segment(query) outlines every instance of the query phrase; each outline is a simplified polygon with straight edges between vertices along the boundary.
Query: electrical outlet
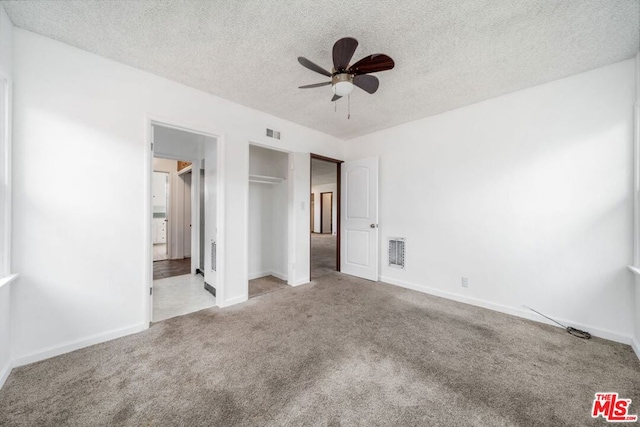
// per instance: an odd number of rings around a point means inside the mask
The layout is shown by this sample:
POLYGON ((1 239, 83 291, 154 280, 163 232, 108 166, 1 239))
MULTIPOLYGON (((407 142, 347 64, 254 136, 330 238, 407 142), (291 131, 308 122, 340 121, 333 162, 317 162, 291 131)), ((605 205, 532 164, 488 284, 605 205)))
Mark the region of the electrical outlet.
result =
POLYGON ((466 277, 462 277, 461 282, 462 287, 467 288, 469 287, 469 279, 466 277))

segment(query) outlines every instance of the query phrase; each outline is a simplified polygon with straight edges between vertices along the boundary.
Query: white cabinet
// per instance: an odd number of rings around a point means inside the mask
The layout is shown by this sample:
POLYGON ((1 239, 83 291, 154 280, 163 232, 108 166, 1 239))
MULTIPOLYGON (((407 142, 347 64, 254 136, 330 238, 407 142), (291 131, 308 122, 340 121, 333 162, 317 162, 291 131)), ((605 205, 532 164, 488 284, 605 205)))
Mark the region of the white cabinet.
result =
POLYGON ((155 218, 153 221, 153 244, 159 244, 166 243, 167 237, 167 228, 165 219, 155 218))

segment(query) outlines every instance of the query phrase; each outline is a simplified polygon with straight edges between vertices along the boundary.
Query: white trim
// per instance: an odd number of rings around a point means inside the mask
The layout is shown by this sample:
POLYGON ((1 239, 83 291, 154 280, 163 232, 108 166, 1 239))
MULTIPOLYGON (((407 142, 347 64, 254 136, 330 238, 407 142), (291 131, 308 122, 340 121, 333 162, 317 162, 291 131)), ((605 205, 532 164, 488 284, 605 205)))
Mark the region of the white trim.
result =
POLYGON ((150 290, 153 285, 153 251, 152 230, 153 226, 152 199, 152 189, 153 159, 154 151, 153 153, 152 146, 154 138, 152 121, 147 117, 145 120, 145 138, 144 156, 145 161, 144 166, 144 199, 146 202, 144 205, 143 233, 145 241, 144 248, 144 258, 146 261, 145 272, 142 291, 143 293, 143 312, 146 325, 145 329, 149 327, 152 321, 153 311, 152 306, 153 302, 150 290))
POLYGON ((311 282, 309 278, 307 277, 294 282, 289 283, 290 286, 294 287, 310 283, 311 282))
MULTIPOLYGON (((193 164, 195 162, 191 162, 192 164, 191 164, 186 167, 182 169, 177 172, 177 175, 180 176, 193 171, 193 164)), ((183 160, 185 159, 181 159, 179 160, 183 160)))
POLYGON ((249 274, 248 276, 248 280, 252 280, 268 276, 273 276, 281 280, 286 281, 287 281, 287 276, 284 274, 273 271, 266 271, 257 273, 249 274))
POLYGON ((76 340, 60 345, 52 346, 40 351, 35 352, 12 360, 12 367, 18 367, 33 363, 70 352, 97 344, 109 341, 143 331, 148 328, 147 322, 139 324, 94 335, 76 340))
POLYGON ((272 274, 271 271, 265 271, 263 272, 256 273, 250 274, 248 276, 248 280, 252 280, 268 276, 272 274))
MULTIPOLYGON (((216 191, 216 225, 215 236, 217 249, 216 250, 216 273, 215 277, 216 303, 219 307, 225 307, 224 299, 226 295, 226 215, 225 187, 226 179, 226 141, 224 134, 220 133, 217 139, 217 143, 216 148, 217 152, 216 191)), ((244 272, 248 270, 246 262, 247 257, 245 256, 244 272)), ((248 296, 248 282, 247 280, 246 292, 248 296)))
POLYGON ((14 368, 14 365, 11 360, 9 360, 6 365, 6 366, 1 369, 3 370, 0 370, 0 388, 1 390, 6 381, 11 373, 13 368, 14 368))
MULTIPOLYGON (((546 324, 558 327, 558 325, 528 310, 497 304, 484 300, 473 298, 420 285, 387 277, 381 276, 379 280, 386 283, 428 294, 460 302, 476 306, 546 324)), ((632 341, 631 335, 622 334, 608 330, 563 319, 556 319, 565 325, 569 324, 574 327, 588 331, 594 336, 630 345, 632 341)))
POLYGON ((632 266, 628 266, 628 269, 636 275, 640 276, 640 268, 632 266))
POLYGON ((634 338, 632 338, 631 346, 639 360, 640 360, 640 342, 634 338))
POLYGON ((285 274, 273 271, 271 271, 270 274, 275 277, 281 280, 286 281, 287 281, 287 275, 285 274))
MULTIPOLYGON (((248 299, 248 294, 244 294, 237 297, 231 298, 228 300, 224 301, 220 301, 219 307, 223 308, 242 303, 247 301, 248 299)), ((218 299, 216 296, 216 300, 218 299)))
POLYGON ((0 278, 0 288, 11 283, 17 279, 18 278, 18 274, 13 274, 5 277, 0 278))

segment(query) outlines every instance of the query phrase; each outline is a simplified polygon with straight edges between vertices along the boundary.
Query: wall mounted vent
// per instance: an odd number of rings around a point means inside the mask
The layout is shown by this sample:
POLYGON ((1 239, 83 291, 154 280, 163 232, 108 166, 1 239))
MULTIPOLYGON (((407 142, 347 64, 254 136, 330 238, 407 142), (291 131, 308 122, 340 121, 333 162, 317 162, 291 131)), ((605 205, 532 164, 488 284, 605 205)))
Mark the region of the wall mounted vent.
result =
POLYGON ((272 129, 267 128, 266 131, 266 136, 272 138, 277 139, 281 139, 281 135, 280 131, 276 131, 272 129))
POLYGON ((216 263, 217 257, 217 242, 213 241, 211 243, 211 267, 212 271, 217 271, 217 267, 216 263))
POLYGON ((400 268, 405 269, 405 239, 393 237, 388 239, 388 262, 390 267, 400 268))

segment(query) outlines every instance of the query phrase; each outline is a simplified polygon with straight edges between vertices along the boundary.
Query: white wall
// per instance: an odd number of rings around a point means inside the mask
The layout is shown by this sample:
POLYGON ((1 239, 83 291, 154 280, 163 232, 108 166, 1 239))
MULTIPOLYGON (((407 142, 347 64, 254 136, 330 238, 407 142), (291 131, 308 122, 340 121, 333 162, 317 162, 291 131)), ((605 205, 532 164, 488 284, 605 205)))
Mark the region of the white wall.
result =
POLYGON ((347 158, 380 157, 380 190, 381 280, 416 289, 541 320, 521 307, 523 303, 566 323, 582 326, 598 335, 629 342, 633 325, 633 280, 626 267, 632 261, 633 159, 632 133, 633 61, 630 60, 347 141, 347 158), (386 267, 386 239, 391 236, 406 237, 406 270, 386 267), (461 276, 469 277, 469 289, 461 288, 461 276))
POLYGON ((210 143, 215 142, 213 138, 203 135, 193 133, 178 129, 173 129, 158 125, 153 127, 153 132, 154 152, 156 155, 178 160, 189 161, 193 162, 197 159, 199 160, 204 159, 204 145, 210 143))
POLYGON ((314 195, 314 228, 313 232, 317 233, 321 233, 321 194, 324 193, 329 192, 333 193, 332 212, 332 234, 337 234, 337 183, 333 184, 325 184, 312 186, 311 191, 314 195))
MULTIPOLYGON (((635 231, 635 245, 634 267, 640 267, 640 172, 640 52, 635 56, 635 106, 634 110, 635 126, 634 141, 635 139, 635 193, 636 197, 635 204, 635 218, 636 222, 635 231)), ((640 359, 640 276, 635 273, 634 278, 635 285, 634 294, 634 337, 633 348, 640 359)))
MULTIPOLYGON (((11 371, 11 356, 12 352, 11 343, 11 287, 17 284, 8 283, 0 286, 0 389, 11 371)), ((0 70, 11 79, 13 74, 12 66, 13 27, 3 7, 0 4, 0 70)), ((5 215, 10 216, 10 212, 2 212, 0 215, 0 228, 3 234, 0 239, 4 240, 11 233, 6 233, 3 224, 5 215)), ((2 253, 0 261, 0 272, 4 273, 4 263, 9 263, 10 257, 5 257, 2 253)), ((0 162, 5 163, 4 153, 0 153, 0 162)), ((8 168, 8 173, 10 181, 11 168, 8 168)), ((10 156, 11 150, 7 150, 7 156, 10 156)), ((12 270, 10 264, 7 269, 12 270)), ((0 281, 2 278, 2 274, 0 274, 0 281)), ((0 147, 1 152, 4 147, 0 147)), ((11 112, 8 117, 11 118, 11 112)))
MULTIPOLYGON (((249 140, 291 151, 312 152, 331 157, 341 157, 342 143, 335 138, 106 59, 20 29, 15 29, 14 179, 14 270, 23 275, 12 291, 14 357, 19 365, 145 328, 148 295, 145 246, 147 241, 148 201, 145 196, 149 178, 146 137, 148 116, 195 129, 217 129, 218 148, 225 169, 220 172, 220 188, 223 201, 220 234, 225 241, 219 257, 221 289, 216 302, 224 306, 246 300, 247 264, 247 240, 248 150, 249 140), (266 127, 282 131, 282 140, 273 140, 263 137, 266 127), (79 159, 72 168, 59 168, 70 159, 79 159), (118 174, 112 171, 112 164, 119 164, 118 174)), ((307 225, 293 231, 291 250, 308 259, 308 207, 304 213, 307 225), (307 237, 307 249, 297 236, 307 237)), ((309 194, 308 165, 305 183, 290 182, 309 194)))
POLYGON ((288 248, 289 269, 288 274, 288 284, 294 286, 307 283, 310 281, 310 195, 311 188, 309 179, 311 170, 309 153, 291 153, 289 157, 289 177, 288 181, 289 191, 289 242, 293 242, 288 248))

